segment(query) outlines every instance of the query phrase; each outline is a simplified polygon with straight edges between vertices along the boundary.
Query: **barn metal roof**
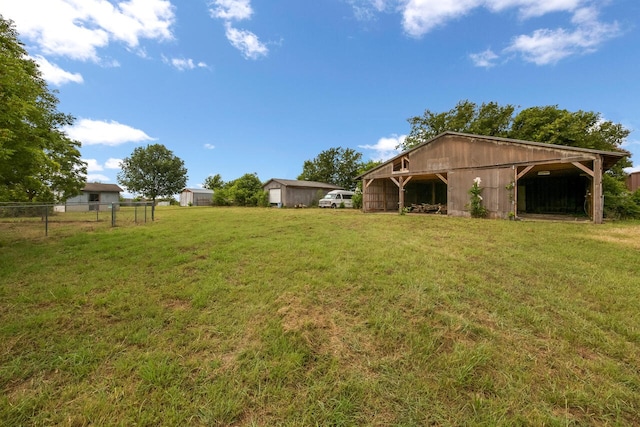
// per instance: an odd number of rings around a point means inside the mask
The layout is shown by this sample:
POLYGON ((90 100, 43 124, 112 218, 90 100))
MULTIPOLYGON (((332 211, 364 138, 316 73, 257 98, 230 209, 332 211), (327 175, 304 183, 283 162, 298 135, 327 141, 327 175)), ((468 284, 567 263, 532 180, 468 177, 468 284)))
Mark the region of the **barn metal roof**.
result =
POLYGON ((87 183, 81 191, 92 192, 121 192, 124 190, 115 184, 90 183, 87 183))
POLYGON ((312 181, 283 179, 273 178, 264 183, 263 187, 272 181, 277 182, 285 186, 292 187, 316 188, 320 188, 324 189, 328 188, 335 189, 341 189, 342 187, 327 183, 312 181))
POLYGON ((388 164, 405 155, 437 140, 447 136, 458 136, 473 139, 482 139, 491 141, 504 142, 528 146, 534 146, 558 150, 572 151, 586 153, 597 154, 603 156, 603 166, 605 170, 609 169, 620 159, 629 155, 629 152, 619 151, 606 151, 546 143, 483 135, 472 134, 450 131, 446 131, 438 135, 411 148, 382 163, 376 167, 365 172, 355 178, 357 180, 362 179, 362 177, 388 164))

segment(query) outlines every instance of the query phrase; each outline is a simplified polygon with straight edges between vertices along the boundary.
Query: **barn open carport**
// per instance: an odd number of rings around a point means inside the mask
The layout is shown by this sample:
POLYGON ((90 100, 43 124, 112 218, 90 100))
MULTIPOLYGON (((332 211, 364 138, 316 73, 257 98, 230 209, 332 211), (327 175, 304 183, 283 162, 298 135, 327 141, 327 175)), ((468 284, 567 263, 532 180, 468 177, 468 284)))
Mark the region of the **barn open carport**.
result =
POLYGON ((514 196, 517 201, 515 213, 524 218, 527 214, 544 215, 566 215, 574 217, 592 217, 594 204, 593 197, 594 171, 580 163, 580 168, 572 164, 562 163, 560 164, 550 164, 534 165, 518 168, 517 185, 514 190, 514 196))
POLYGON ((489 218, 515 218, 528 215, 560 215, 588 218, 595 223, 602 223, 604 202, 602 185, 603 173, 629 153, 623 152, 612 152, 479 135, 446 132, 420 144, 359 176, 362 183, 364 212, 397 211, 401 209, 419 213, 442 213, 453 216, 469 216, 470 189, 476 179, 481 183, 483 203, 489 218))
POLYGON ((412 175, 397 177, 383 178, 366 181, 367 188, 370 195, 367 201, 367 211, 397 211, 400 205, 405 206, 412 213, 430 213, 447 214, 447 184, 446 173, 438 173, 436 174, 412 175), (403 191, 399 192, 402 186, 403 191))

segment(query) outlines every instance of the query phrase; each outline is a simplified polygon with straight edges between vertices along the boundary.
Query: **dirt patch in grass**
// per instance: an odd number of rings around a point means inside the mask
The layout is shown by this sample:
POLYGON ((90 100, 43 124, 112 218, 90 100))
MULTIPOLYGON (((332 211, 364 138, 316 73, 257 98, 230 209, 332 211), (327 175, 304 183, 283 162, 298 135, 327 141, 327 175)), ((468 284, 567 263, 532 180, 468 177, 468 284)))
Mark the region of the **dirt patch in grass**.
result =
POLYGON ((347 349, 342 340, 344 333, 336 323, 334 318, 335 314, 332 310, 325 307, 311 304, 295 294, 291 293, 285 293, 279 297, 277 303, 282 306, 277 313, 281 317, 283 330, 286 332, 297 332, 301 334, 308 346, 322 354, 330 354, 337 357, 345 353, 347 349))
POLYGON ((355 366, 362 357, 363 353, 372 355, 375 351, 372 343, 367 343, 360 335, 357 341, 357 348, 351 345, 354 332, 350 329, 359 321, 354 318, 349 318, 338 306, 327 303, 321 303, 313 302, 302 296, 288 292, 283 294, 278 298, 277 302, 280 307, 277 312, 281 319, 282 327, 285 332, 298 333, 312 350, 320 355, 327 355, 339 361, 341 366, 347 366, 351 369, 360 368, 355 366))

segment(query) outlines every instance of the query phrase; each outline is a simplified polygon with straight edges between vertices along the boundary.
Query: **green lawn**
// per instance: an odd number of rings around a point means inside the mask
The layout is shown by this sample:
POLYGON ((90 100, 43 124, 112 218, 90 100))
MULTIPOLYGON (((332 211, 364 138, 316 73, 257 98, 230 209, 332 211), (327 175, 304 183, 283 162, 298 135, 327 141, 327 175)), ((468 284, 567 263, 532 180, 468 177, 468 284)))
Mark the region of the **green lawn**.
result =
POLYGON ((638 425, 640 399, 640 223, 587 224, 463 219, 425 215, 365 214, 352 210, 217 208, 159 208, 155 222, 110 228, 109 220, 75 228, 70 223, 48 236, 16 232, 19 227, 0 227, 0 425, 403 425, 638 425))

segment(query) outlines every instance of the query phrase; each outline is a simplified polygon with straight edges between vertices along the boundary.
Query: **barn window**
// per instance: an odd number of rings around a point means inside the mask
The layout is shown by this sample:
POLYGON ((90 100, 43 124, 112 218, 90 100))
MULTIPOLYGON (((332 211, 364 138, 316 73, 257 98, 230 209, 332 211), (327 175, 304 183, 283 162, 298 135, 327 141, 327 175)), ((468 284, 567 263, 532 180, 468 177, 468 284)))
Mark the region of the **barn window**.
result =
POLYGON ((393 171, 394 173, 403 172, 407 172, 409 169, 409 158, 406 156, 396 159, 393 163, 393 171))

